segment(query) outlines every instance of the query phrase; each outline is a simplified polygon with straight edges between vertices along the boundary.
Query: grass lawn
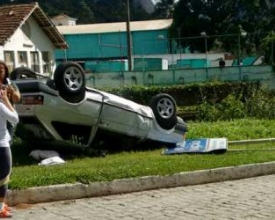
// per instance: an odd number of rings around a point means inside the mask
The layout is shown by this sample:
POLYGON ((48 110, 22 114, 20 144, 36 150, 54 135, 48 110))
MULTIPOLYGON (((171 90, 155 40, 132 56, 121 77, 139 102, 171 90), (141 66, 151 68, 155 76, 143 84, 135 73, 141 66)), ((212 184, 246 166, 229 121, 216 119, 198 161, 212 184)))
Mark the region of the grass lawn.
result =
MULTIPOLYGON (((191 154, 169 155, 161 155, 162 148, 147 150, 139 150, 125 151, 106 155, 105 157, 88 157, 83 154, 78 154, 65 158, 66 164, 46 167, 44 166, 37 166, 38 162, 28 156, 31 150, 22 143, 16 142, 12 148, 14 166, 9 187, 12 189, 19 189, 37 186, 41 186, 76 182, 87 183, 98 181, 110 181, 115 179, 137 177, 151 175, 167 175, 179 172, 190 171, 238 165, 256 163, 275 161, 275 142, 270 142, 261 144, 241 145, 229 145, 229 151, 223 154, 191 154)), ((213 137, 227 137, 229 141, 237 140, 267 138, 271 138, 275 137, 275 120, 242 119, 228 122, 222 122, 204 123, 192 122, 188 123, 189 127, 188 138, 213 137)))

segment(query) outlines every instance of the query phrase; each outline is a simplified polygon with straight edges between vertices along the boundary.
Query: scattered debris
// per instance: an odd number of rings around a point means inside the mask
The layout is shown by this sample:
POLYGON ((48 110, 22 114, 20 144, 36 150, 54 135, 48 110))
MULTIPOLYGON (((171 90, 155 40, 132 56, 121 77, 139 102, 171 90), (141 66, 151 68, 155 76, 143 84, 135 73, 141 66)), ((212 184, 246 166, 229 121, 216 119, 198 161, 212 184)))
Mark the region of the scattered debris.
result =
POLYGON ((51 150, 33 150, 29 155, 35 159, 40 161, 41 162, 37 164, 40 165, 46 165, 44 166, 53 165, 62 164, 66 162, 61 158, 60 157, 59 153, 55 151, 51 150))
POLYGON ((66 162, 58 156, 53 156, 55 157, 51 157, 43 160, 37 165, 43 165, 47 166, 52 165, 64 164, 66 162))
POLYGON ((51 150, 34 150, 28 155, 30 156, 37 160, 40 160, 38 161, 45 159, 56 156, 60 156, 58 152, 51 150))

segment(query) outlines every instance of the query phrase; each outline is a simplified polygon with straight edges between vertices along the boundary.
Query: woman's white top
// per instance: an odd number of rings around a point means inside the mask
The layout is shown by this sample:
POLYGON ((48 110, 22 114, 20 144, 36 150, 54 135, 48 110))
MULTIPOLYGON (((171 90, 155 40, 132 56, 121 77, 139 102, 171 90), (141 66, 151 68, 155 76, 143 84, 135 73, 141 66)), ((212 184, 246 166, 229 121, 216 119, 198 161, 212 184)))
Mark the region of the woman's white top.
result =
POLYGON ((16 111, 11 111, 6 105, 1 102, 0 103, 0 147, 9 147, 10 145, 9 143, 11 139, 10 135, 7 129, 7 121, 8 121, 13 124, 17 124, 19 120, 19 119, 18 115, 16 111))

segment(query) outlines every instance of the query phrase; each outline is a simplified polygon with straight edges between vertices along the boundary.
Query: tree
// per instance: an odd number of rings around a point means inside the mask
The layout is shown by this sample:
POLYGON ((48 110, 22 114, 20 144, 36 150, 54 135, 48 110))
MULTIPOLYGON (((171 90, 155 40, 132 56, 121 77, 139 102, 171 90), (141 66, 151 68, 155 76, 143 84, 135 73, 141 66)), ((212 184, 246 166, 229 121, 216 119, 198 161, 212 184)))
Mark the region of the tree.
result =
MULTIPOLYGON (((197 41, 193 38, 188 40, 182 40, 181 43, 183 47, 189 46, 191 51, 199 50, 200 51, 204 51, 204 42, 198 39, 202 32, 206 33, 206 35, 215 35, 221 32, 225 22, 227 21, 227 16, 229 13, 230 9, 225 1, 222 2, 217 0, 191 0, 193 1, 180 0, 176 5, 173 16, 173 23, 170 34, 172 36, 177 36, 179 32, 181 37, 193 37, 198 36, 197 41)), ((213 39, 209 39, 207 44, 211 45, 214 41, 213 39)))
POLYGON ((172 18, 173 14, 174 7, 175 3, 175 0, 162 0, 156 4, 154 14, 153 12, 153 17, 157 19, 159 19, 172 18))
POLYGON ((76 5, 76 9, 73 13, 75 17, 76 15, 78 19, 77 22, 79 24, 90 24, 95 22, 95 19, 94 14, 91 9, 87 4, 86 1, 82 0, 80 1, 75 1, 76 5))
POLYGON ((132 21, 134 21, 149 20, 153 17, 145 11, 144 8, 143 8, 139 5, 135 6, 132 4, 130 4, 131 20, 132 21))
POLYGON ((262 53, 263 55, 264 53, 264 62, 270 64, 274 65, 275 61, 274 57, 275 49, 275 34, 272 30, 266 37, 262 39, 261 44, 259 48, 262 53))
POLYGON ((102 1, 97 1, 95 4, 95 6, 97 10, 95 11, 95 15, 97 23, 120 22, 125 21, 126 21, 127 15, 127 13, 126 0, 121 1, 113 0, 100 0, 102 1))
MULTIPOLYGON (((115 22, 119 22, 126 21, 127 15, 126 0, 97 0, 99 1, 91 0, 83 0, 79 1, 71 0, 54 0, 48 1, 42 0, 38 0, 39 5, 48 16, 51 17, 63 13, 71 17, 77 18, 78 24, 89 23, 98 23, 115 22)), ((132 0, 129 0, 131 8, 131 20, 147 20, 152 19, 152 15, 147 13, 141 8, 137 8, 133 7, 132 0)), ((15 4, 30 3, 34 0, 15 0, 11 3, 10 0, 0 0, 0 5, 15 4)))
MULTIPOLYGON (((247 54, 256 52, 260 44, 261 40, 269 30, 273 29, 273 25, 275 21, 274 16, 275 9, 274 11, 275 2, 268 0, 227 0, 223 1, 215 0, 180 0, 176 5, 173 17, 173 24, 169 35, 172 37, 178 36, 179 30, 182 37, 189 37, 200 36, 201 32, 205 32, 209 36, 223 35, 223 37, 214 37, 208 38, 208 48, 212 48, 215 46, 214 42, 219 42, 225 50, 229 50, 230 52, 237 53, 238 49, 238 35, 240 35, 240 26, 248 33, 246 38, 241 38, 241 42, 244 46, 242 48, 247 54)), ((199 50, 200 51, 204 51, 203 42, 194 39, 181 41, 183 47, 190 47, 191 51, 199 50)))

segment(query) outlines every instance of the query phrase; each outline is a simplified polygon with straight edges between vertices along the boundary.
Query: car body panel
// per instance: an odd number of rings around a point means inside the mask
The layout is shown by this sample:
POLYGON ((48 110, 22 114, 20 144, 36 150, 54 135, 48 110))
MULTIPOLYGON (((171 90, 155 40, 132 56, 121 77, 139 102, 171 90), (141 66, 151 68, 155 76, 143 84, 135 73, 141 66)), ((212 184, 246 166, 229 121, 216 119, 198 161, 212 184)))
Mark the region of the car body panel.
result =
MULTIPOLYGON (((159 122, 162 116, 158 114, 158 121, 154 112, 151 107, 143 105, 113 94, 87 87, 79 86, 79 96, 69 88, 60 90, 56 89, 56 84, 50 79, 39 78, 31 79, 22 79, 16 74, 16 80, 12 80, 18 87, 21 93, 21 102, 15 105, 20 118, 20 126, 25 131, 20 134, 22 138, 30 142, 37 141, 57 141, 69 143, 79 146, 91 147, 97 143, 108 142, 114 145, 119 141, 124 144, 132 143, 139 143, 148 140, 165 143, 169 143, 175 144, 184 140, 187 129, 186 125, 183 120, 177 117, 174 126, 168 125, 172 128, 167 129, 165 124, 168 119, 164 118, 161 126, 159 122)), ((66 71, 66 67, 70 68, 75 67, 83 74, 80 70, 78 65, 74 66, 73 62, 67 65, 63 64, 59 70, 66 71)), ((162 94, 164 98, 174 105, 173 98, 166 94, 162 94)), ((62 72, 56 74, 63 74, 66 79, 75 82, 75 78, 70 78, 62 72)), ((59 81, 60 86, 65 86, 60 77, 57 77, 59 81)), ((172 107, 165 104, 163 107, 172 107)), ((162 96, 157 96, 160 101, 162 96)), ((25 73, 28 70, 24 69, 25 73)))

